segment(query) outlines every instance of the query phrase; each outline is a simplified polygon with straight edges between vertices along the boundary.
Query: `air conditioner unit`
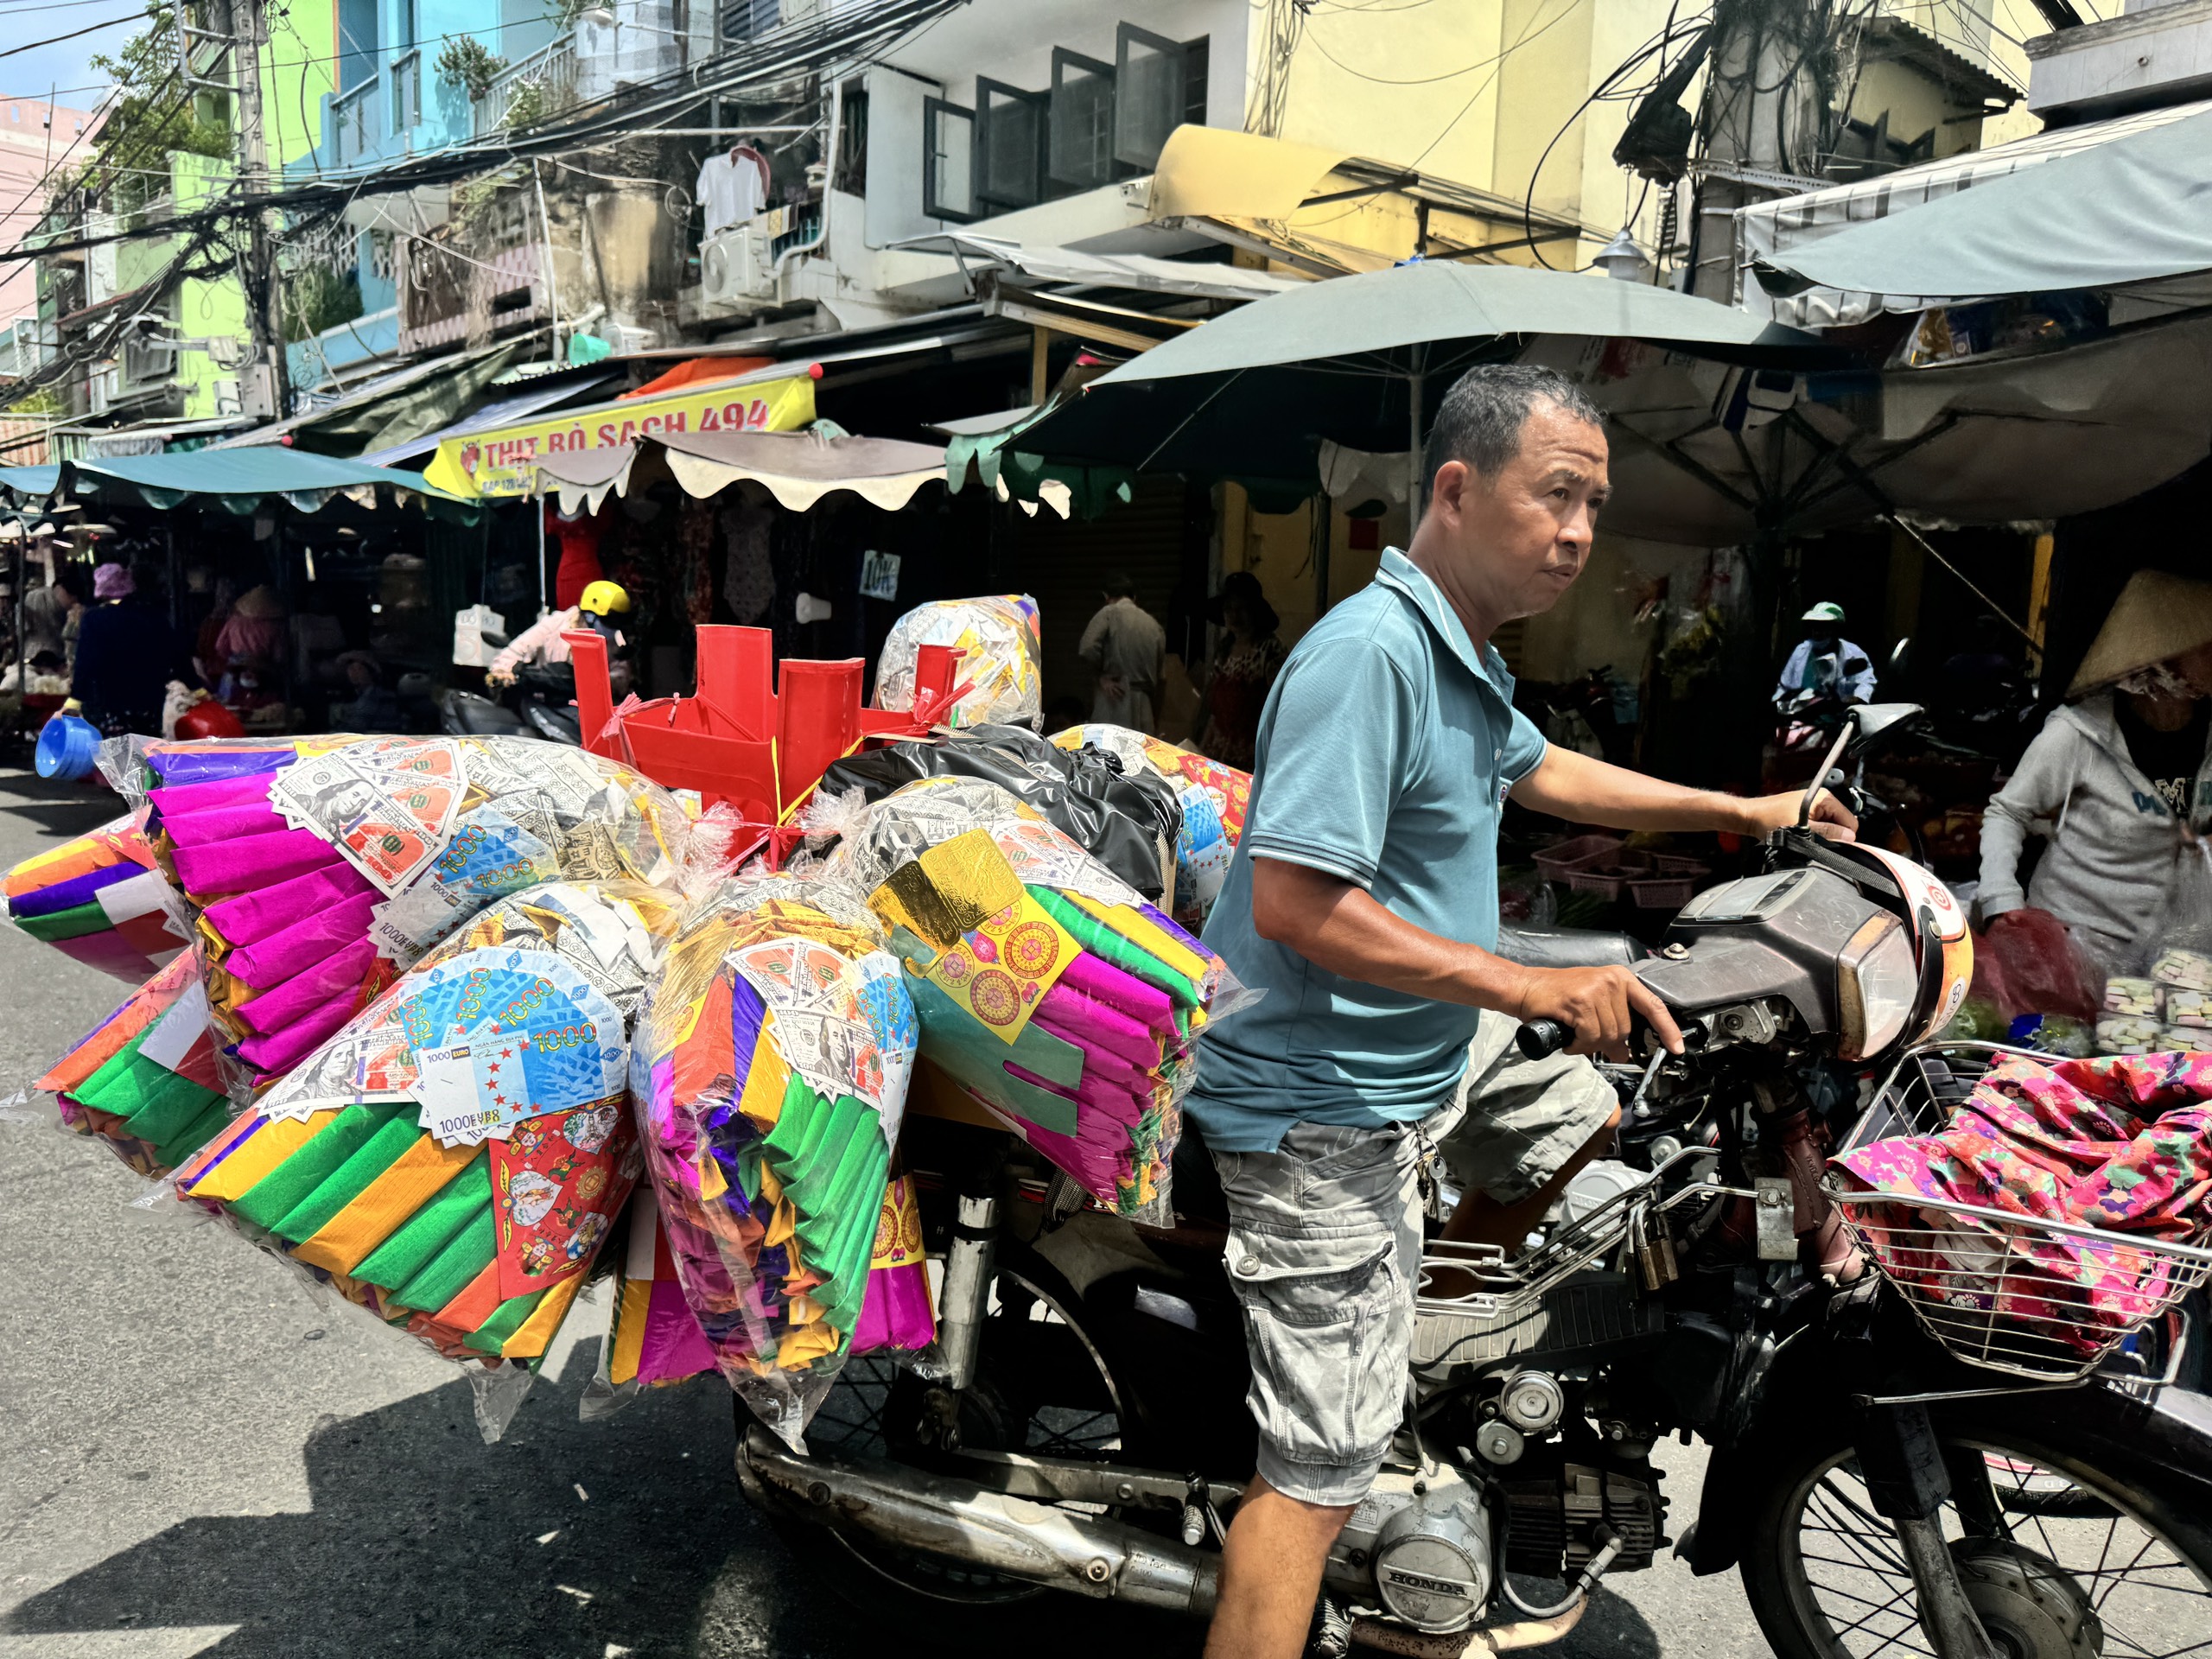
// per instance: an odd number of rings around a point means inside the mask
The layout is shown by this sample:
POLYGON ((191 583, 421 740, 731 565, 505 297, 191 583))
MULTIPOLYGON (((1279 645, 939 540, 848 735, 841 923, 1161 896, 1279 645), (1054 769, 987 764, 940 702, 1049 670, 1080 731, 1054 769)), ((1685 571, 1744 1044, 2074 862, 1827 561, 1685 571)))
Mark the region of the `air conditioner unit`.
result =
POLYGON ((769 253, 772 238, 750 223, 730 227, 704 239, 701 245, 701 301, 702 308, 726 312, 757 310, 778 302, 774 263, 769 253))
POLYGON ((120 378, 125 386, 134 389, 168 379, 175 375, 177 355, 177 343, 157 335, 136 334, 124 339, 120 356, 120 378))

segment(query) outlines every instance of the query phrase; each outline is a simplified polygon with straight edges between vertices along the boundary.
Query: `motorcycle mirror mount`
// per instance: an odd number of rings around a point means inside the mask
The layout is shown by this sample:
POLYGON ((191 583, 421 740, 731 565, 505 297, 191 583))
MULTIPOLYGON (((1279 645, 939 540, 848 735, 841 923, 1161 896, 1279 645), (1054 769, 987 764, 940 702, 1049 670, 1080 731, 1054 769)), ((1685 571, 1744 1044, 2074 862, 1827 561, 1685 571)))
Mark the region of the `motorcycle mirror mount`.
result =
POLYGON ((1858 730, 1860 712, 1855 709, 1845 718, 1824 760, 1816 770, 1801 800, 1796 827, 1801 831, 1808 829, 1813 809, 1821 790, 1827 785, 1831 774, 1836 771, 1838 762, 1858 730))

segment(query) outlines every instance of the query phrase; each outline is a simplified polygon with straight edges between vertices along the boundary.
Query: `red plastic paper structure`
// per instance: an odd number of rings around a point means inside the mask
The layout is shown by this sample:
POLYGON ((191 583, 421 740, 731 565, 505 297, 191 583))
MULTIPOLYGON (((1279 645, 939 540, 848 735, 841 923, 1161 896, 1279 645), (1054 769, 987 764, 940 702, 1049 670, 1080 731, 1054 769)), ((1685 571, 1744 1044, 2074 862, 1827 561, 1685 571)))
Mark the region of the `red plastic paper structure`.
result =
POLYGON ((791 820, 830 765, 871 743, 927 736, 939 716, 967 688, 953 683, 960 653, 950 646, 920 646, 913 708, 888 712, 863 706, 864 659, 823 661, 790 659, 776 664, 769 630, 712 624, 697 628, 697 694, 613 704, 606 641, 590 631, 569 632, 585 748, 621 761, 666 787, 696 789, 708 806, 727 802, 740 814, 751 841, 737 855, 765 849, 777 864, 800 839, 791 820))

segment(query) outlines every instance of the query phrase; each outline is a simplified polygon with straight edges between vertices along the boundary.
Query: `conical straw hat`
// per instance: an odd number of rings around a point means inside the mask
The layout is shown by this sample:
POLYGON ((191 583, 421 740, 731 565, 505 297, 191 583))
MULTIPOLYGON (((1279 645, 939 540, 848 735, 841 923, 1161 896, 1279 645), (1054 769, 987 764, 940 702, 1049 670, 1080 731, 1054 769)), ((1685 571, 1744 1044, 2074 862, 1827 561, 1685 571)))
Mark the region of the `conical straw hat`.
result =
POLYGON ((2100 630, 2068 691, 2069 699, 2104 686, 2139 669, 2168 660, 2212 641, 2212 585, 2154 570, 2140 570, 2132 577, 2100 630))

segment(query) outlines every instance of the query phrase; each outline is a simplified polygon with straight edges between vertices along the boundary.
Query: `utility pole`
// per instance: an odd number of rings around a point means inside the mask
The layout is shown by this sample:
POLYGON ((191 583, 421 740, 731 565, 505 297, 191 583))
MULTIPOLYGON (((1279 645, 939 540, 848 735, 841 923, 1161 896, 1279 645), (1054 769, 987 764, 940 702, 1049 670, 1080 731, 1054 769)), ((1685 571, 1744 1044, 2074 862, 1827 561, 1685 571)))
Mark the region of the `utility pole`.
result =
POLYGON ((1703 157, 1695 181, 1690 292, 1732 306, 1737 300, 1734 211, 1741 207, 1817 187, 1821 146, 1830 118, 1826 104, 1833 87, 1832 39, 1834 20, 1829 0, 1719 0, 1713 15, 1709 78, 1705 100, 1703 157))
MULTIPOLYGON (((289 401, 282 287, 269 211, 256 209, 250 213, 248 246, 241 259, 241 274, 251 336, 268 365, 276 419, 285 416, 289 401)), ((265 193, 270 184, 262 82, 262 50, 267 38, 265 0, 233 0, 233 58, 238 107, 239 181, 242 194, 265 193)))

